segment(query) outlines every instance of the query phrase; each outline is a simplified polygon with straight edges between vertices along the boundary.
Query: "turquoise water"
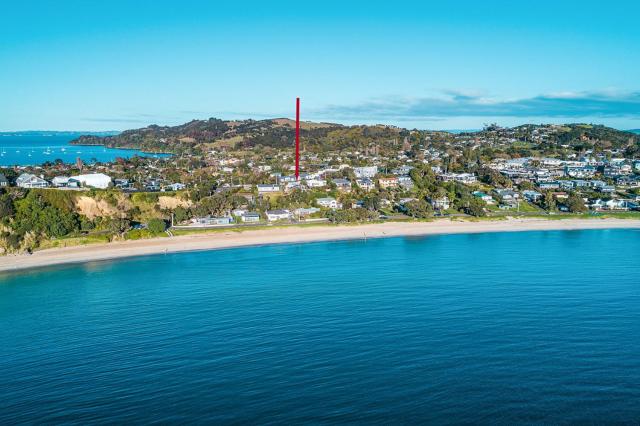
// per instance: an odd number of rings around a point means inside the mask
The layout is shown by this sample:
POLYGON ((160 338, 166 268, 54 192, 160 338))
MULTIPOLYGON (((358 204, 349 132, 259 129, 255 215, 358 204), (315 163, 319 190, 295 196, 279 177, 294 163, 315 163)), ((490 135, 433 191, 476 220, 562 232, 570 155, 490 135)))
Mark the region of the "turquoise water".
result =
POLYGON ((87 164, 97 160, 101 162, 113 161, 116 157, 129 158, 135 155, 162 157, 167 155, 145 153, 138 150, 112 149, 99 146, 87 146, 69 145, 70 141, 78 137, 80 133, 67 133, 46 135, 40 134, 27 134, 23 135, 11 134, 0 134, 0 166, 29 165, 39 165, 47 161, 54 162, 57 158, 67 163, 73 163, 79 157, 87 164))
POLYGON ((147 257, 42 270, 0 277, 0 424, 29 423, 146 422, 287 423, 539 423, 637 423, 640 417, 640 230, 594 230, 438 236, 259 247, 147 257))

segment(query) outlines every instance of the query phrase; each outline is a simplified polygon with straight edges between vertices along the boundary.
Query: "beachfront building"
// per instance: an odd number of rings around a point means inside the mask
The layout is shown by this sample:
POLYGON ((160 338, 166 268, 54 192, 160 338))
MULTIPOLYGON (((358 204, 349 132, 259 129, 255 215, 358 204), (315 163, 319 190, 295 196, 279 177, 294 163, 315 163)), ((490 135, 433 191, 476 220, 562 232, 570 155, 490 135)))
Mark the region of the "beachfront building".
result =
POLYGON ((443 196, 443 197, 431 199, 431 204, 434 209, 439 210, 446 210, 450 208, 450 201, 448 197, 447 196, 443 196))
POLYGON ((9 184, 8 180, 5 175, 0 173, 0 187, 7 187, 9 184))
POLYGON ((291 218, 291 214, 289 210, 283 209, 280 209, 276 210, 267 210, 266 212, 267 220, 272 221, 287 220, 291 218))
POLYGON ((256 212, 247 212, 240 216, 241 221, 247 223, 255 223, 260 221, 260 214, 256 212))
POLYGON ((331 197, 322 197, 324 198, 319 198, 316 200, 317 204, 321 207, 333 209, 337 209, 342 208, 342 204, 338 202, 335 198, 331 197))
POLYGON ((320 212, 320 209, 316 207, 310 207, 308 208, 298 208, 294 210, 294 213, 297 218, 309 216, 316 213, 320 212))
POLYGON ((486 203, 489 204, 494 204, 494 200, 492 196, 485 193, 481 191, 475 191, 471 194, 475 197, 480 199, 486 203))
POLYGON ((23 188, 45 188, 49 186, 49 183, 44 179, 35 175, 27 173, 22 173, 24 174, 19 175, 16 181, 16 186, 23 188))
POLYGON ((212 226, 231 225, 233 222, 233 218, 229 217, 214 217, 208 216, 206 217, 192 218, 192 223, 197 226, 212 226))

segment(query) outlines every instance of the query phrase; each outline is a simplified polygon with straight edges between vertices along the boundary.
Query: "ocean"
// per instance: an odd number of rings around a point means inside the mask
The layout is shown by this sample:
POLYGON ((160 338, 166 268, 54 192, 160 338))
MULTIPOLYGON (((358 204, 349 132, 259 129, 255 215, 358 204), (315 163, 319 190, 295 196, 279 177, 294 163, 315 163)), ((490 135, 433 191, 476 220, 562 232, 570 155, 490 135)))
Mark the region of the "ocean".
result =
POLYGON ((70 132, 66 133, 0 133, 0 166, 18 166, 39 165, 47 161, 52 162, 59 159, 66 163, 73 163, 80 157, 85 163, 113 161, 116 157, 129 158, 135 155, 162 157, 167 155, 147 153, 138 150, 118 149, 113 149, 100 146, 86 146, 70 145, 69 142, 82 134, 70 132))
POLYGON ((477 424, 638 423, 640 415, 640 230, 590 230, 453 235, 268 246, 152 256, 58 267, 0 276, 0 424, 33 423, 110 423, 327 424, 350 423, 381 424, 477 424))

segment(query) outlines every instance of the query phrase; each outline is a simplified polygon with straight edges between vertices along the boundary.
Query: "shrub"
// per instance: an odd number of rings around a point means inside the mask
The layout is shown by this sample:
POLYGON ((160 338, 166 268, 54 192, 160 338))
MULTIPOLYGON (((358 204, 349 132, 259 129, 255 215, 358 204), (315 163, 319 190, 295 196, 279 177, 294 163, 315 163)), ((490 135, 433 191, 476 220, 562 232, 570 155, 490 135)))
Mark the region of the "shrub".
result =
POLYGON ((166 222, 161 219, 155 218, 148 221, 147 226, 149 230, 149 231, 155 234, 163 233, 166 229, 166 222))

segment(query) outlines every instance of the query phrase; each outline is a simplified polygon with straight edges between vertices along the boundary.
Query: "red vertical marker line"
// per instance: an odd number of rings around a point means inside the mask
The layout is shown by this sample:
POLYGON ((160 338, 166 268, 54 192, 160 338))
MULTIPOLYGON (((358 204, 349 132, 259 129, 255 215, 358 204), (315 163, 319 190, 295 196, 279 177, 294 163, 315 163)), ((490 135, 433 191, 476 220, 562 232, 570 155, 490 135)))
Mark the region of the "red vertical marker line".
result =
POLYGON ((299 96, 296 100, 296 125, 295 142, 296 146, 295 147, 295 172, 296 180, 299 180, 299 167, 300 145, 300 100, 299 96))

